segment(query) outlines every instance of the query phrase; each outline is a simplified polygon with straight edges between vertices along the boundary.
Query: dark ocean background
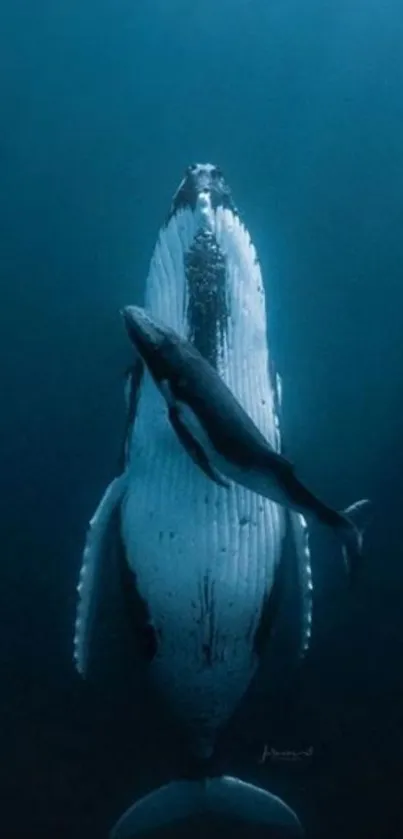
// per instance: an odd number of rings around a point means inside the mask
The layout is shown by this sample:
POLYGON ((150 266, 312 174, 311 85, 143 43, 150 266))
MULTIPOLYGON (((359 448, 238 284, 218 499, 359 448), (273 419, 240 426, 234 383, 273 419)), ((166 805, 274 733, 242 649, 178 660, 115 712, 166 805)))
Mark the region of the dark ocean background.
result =
MULTIPOLYGON (((277 700, 269 674, 223 736, 219 754, 224 770, 280 793, 298 812, 311 838, 398 839, 402 836, 403 720, 403 569, 402 565, 403 253, 403 13, 399 0, 307 0, 206 0, 202 3, 177 0, 8 0, 0 9, 1 367, 0 760, 1 839, 100 839, 134 798, 180 774, 182 755, 177 736, 156 711, 141 677, 109 678, 111 663, 88 684, 81 683, 71 664, 75 590, 87 523, 116 468, 124 420, 122 374, 131 356, 117 310, 125 303, 140 302, 156 236, 186 164, 208 160, 222 166, 260 255, 267 293, 271 345, 283 379, 285 440, 288 452, 312 487, 338 508, 366 495, 375 503, 356 592, 348 590, 337 549, 326 531, 312 529, 315 600, 313 648, 296 690, 277 700), (311 758, 260 761, 264 749, 313 751, 311 758)), ((158 834, 167 837, 233 836, 254 838, 269 834, 226 824, 193 822, 158 834)))

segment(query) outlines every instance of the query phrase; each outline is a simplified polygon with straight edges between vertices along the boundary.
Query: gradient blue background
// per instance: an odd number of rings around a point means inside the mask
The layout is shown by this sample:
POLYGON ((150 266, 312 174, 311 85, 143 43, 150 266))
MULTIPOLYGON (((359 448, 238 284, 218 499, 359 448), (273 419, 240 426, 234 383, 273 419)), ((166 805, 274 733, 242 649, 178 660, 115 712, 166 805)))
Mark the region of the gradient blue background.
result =
MULTIPOLYGON (((1 835, 8 839, 101 837, 130 800, 179 773, 177 739, 166 730, 147 699, 126 682, 82 686, 70 662, 76 582, 87 522, 115 468, 123 424, 122 372, 130 356, 117 311, 122 304, 140 301, 157 232, 185 166, 195 160, 216 162, 223 168, 258 249, 265 278, 271 341, 284 387, 284 432, 287 449, 306 479, 336 507, 367 495, 375 501, 366 559, 355 595, 346 590, 337 550, 326 533, 314 529, 312 539, 316 591, 313 651, 293 706, 286 714, 270 713, 262 687, 254 709, 227 733, 222 762, 226 770, 276 790, 296 807, 312 836, 397 839, 402 835, 401 786, 403 751, 402 604, 403 584, 402 556, 403 168, 403 18, 400 2, 367 0, 206 0, 202 4, 185 0, 9 0, 0 9, 0 227, 1 506, 0 623, 1 835), (278 749, 314 747, 314 759, 293 765, 258 762, 265 743, 278 749)), ((203 837, 207 828, 195 823, 161 835, 203 837)), ((230 827, 234 836, 264 835, 230 827)))

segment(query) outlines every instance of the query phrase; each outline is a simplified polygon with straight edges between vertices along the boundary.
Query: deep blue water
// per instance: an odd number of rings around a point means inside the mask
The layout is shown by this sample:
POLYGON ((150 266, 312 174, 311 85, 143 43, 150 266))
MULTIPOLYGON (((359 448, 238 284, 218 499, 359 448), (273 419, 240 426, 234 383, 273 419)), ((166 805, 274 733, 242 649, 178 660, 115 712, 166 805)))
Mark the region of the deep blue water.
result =
MULTIPOLYGON (((315 597, 313 650, 291 702, 268 702, 264 684, 256 694, 253 714, 246 708, 222 739, 224 769, 277 791, 298 810, 312 837, 397 839, 402 835, 401 792, 403 749, 402 603, 403 589, 402 551, 403 265, 402 210, 403 180, 403 18, 400 3, 369 0, 204 0, 87 0, 11 0, 0 9, 1 352, 1 502, 0 623, 1 838, 9 839, 106 837, 109 826, 132 799, 179 773, 180 749, 142 688, 128 676, 115 684, 105 676, 85 687, 74 673, 71 659, 76 583, 87 522, 115 468, 124 418, 121 378, 129 352, 117 311, 122 304, 140 301, 155 237, 186 164, 208 159, 222 166, 258 249, 265 277, 272 341, 284 388, 284 434, 288 451, 310 483, 336 507, 368 495, 375 505, 357 591, 348 592, 336 552, 322 532, 312 533, 315 597), (314 747, 312 760, 258 764, 265 744, 278 750, 314 747)), ((197 823, 161 833, 167 837, 206 836, 207 827, 197 823)), ((234 827, 232 836, 255 836, 234 827)))

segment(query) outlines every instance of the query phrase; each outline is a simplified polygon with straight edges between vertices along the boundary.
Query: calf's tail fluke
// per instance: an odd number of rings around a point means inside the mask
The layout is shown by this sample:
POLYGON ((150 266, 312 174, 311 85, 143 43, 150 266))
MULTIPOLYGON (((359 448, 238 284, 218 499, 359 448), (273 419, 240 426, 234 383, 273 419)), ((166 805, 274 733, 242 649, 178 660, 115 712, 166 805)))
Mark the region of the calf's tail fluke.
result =
POLYGON ((371 503, 368 499, 363 499, 353 504, 341 512, 340 524, 342 531, 342 545, 343 557, 349 574, 353 577, 358 563, 362 556, 364 531, 368 522, 371 503))
POLYGON ((184 780, 172 782, 150 793, 138 801, 127 810, 115 825, 110 834, 110 839, 128 839, 147 834, 164 826, 189 817, 208 814, 217 814, 230 817, 251 824, 258 824, 280 830, 283 837, 304 837, 304 831, 294 811, 278 797, 267 791, 234 777, 224 776, 197 780, 184 780))

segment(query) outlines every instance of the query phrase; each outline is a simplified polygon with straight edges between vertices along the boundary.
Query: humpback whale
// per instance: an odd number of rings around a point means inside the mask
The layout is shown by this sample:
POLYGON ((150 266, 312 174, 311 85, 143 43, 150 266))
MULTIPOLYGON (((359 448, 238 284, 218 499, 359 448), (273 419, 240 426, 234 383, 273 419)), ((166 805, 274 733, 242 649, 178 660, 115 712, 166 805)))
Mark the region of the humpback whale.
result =
MULTIPOLYGON (((308 523, 303 513, 283 506, 224 475, 212 461, 191 428, 190 433, 176 402, 173 406, 180 433, 174 433, 166 404, 148 367, 139 353, 127 380, 127 423, 120 467, 104 494, 89 525, 80 571, 74 642, 75 666, 86 677, 97 640, 97 623, 102 597, 101 578, 108 574, 111 544, 118 539, 123 553, 124 585, 131 587, 137 642, 147 664, 150 679, 183 727, 197 769, 138 800, 121 817, 111 832, 111 839, 124 839, 196 813, 219 812, 254 824, 277 825, 298 836, 303 832, 296 813, 274 794, 234 777, 215 776, 212 762, 218 733, 239 705, 259 667, 263 653, 268 648, 277 616, 279 575, 283 565, 284 536, 290 533, 299 585, 300 655, 306 655, 312 630, 312 585, 308 523)), ((194 164, 186 170, 158 236, 145 285, 144 306, 153 319, 160 320, 197 351, 232 394, 274 453, 281 459, 281 380, 272 361, 267 331, 265 290, 256 251, 221 170, 212 164, 194 164)))

